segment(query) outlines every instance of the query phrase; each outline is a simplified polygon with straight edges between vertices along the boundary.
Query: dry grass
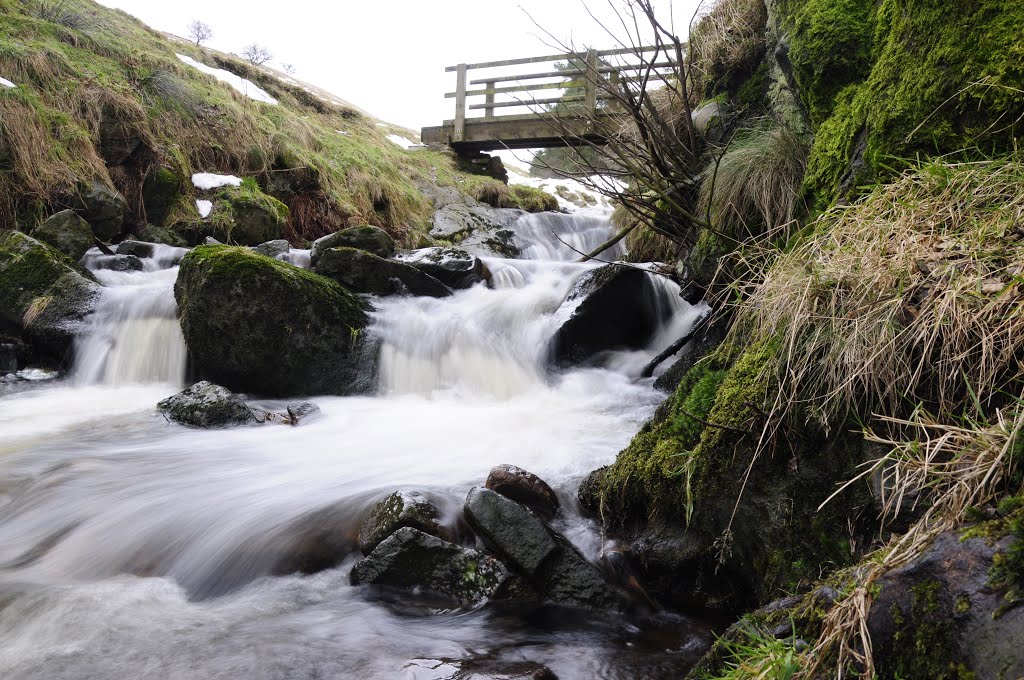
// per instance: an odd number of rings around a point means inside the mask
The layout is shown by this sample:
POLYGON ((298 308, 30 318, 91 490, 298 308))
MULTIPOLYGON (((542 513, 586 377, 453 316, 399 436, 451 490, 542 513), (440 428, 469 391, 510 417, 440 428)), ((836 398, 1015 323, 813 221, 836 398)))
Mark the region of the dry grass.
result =
POLYGON ((871 414, 908 415, 920 402, 944 420, 964 413, 976 396, 986 413, 1019 390, 1024 342, 1024 299, 1020 285, 1024 261, 1024 164, 1012 160, 958 165, 935 163, 908 173, 852 206, 836 208, 810 227, 815 232, 776 260, 740 307, 734 331, 750 339, 781 338, 780 369, 786 412, 796 413, 797 407, 826 426, 840 425, 851 415, 865 421, 871 414))
POLYGON ((721 85, 731 72, 751 70, 764 52, 764 34, 767 12, 763 0, 719 0, 697 22, 690 34, 691 77, 694 84, 693 90, 700 96, 721 85))

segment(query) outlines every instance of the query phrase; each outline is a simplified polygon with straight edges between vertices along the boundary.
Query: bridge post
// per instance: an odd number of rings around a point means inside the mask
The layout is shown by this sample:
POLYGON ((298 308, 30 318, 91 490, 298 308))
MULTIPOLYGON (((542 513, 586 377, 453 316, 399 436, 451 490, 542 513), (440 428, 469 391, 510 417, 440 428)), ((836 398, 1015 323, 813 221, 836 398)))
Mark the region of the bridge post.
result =
POLYGON ((585 110, 592 116, 596 115, 597 107, 597 84, 600 77, 598 69, 598 57, 597 52, 593 49, 589 49, 586 54, 586 72, 585 95, 585 110))
POLYGON ((467 64, 462 63, 457 66, 456 108, 454 124, 453 137, 452 141, 457 142, 463 141, 465 136, 466 104, 467 80, 467 64))
MULTIPOLYGON (((493 105, 495 102, 495 81, 487 81, 485 85, 485 105, 493 105)), ((494 106, 485 106, 485 118, 493 118, 494 114, 494 106)))

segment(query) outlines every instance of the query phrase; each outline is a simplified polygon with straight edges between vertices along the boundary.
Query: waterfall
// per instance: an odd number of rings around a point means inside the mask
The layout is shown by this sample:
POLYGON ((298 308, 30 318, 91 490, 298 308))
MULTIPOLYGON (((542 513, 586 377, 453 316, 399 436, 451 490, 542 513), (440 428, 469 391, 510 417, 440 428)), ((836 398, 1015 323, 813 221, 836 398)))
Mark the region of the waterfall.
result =
POLYGON ((73 375, 78 384, 102 384, 115 386, 130 383, 169 383, 180 386, 184 381, 186 364, 186 347, 177 316, 178 309, 172 292, 178 269, 176 263, 184 253, 184 249, 157 246, 150 257, 142 259, 143 271, 116 271, 106 268, 123 256, 104 256, 95 249, 88 252, 83 262, 105 286, 88 328, 77 340, 73 375))
MULTIPOLYGON (((588 253, 613 237, 617 231, 610 221, 608 211, 593 209, 567 214, 547 212, 523 215, 514 226, 517 244, 521 247, 521 256, 526 259, 537 260, 577 260, 582 253, 588 253)), ((614 261, 622 257, 626 251, 623 240, 599 255, 603 261, 614 261)))

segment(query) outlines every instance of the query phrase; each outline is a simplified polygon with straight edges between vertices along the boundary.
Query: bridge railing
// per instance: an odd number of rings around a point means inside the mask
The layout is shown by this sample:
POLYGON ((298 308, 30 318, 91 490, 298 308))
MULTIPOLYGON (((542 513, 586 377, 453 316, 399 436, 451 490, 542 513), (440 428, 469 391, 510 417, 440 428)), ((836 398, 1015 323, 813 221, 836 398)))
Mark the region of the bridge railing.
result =
POLYGON ((541 107, 559 104, 571 104, 570 115, 593 116, 603 109, 613 110, 619 98, 612 94, 620 89, 642 81, 655 83, 680 71, 674 45, 656 47, 644 47, 572 52, 543 56, 449 66, 445 72, 456 72, 456 90, 445 94, 446 98, 455 98, 455 114, 452 122, 452 142, 463 141, 467 119, 488 121, 535 117, 540 113, 550 113, 541 107), (553 63, 547 70, 522 72, 522 66, 553 63), (578 94, 547 96, 555 91, 571 90, 579 90, 578 94), (483 115, 474 118, 468 113, 482 110, 483 115), (509 114, 496 114, 495 110, 511 110, 509 114), (496 74, 496 69, 514 70, 496 74))

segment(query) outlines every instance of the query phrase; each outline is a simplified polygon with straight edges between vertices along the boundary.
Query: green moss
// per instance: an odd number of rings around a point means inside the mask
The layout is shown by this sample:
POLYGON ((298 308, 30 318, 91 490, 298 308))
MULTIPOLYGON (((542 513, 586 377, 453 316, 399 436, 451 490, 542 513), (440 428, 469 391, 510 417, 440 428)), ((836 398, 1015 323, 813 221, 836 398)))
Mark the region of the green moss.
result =
POLYGON ((961 664, 951 661, 951 655, 957 647, 957 630, 944 601, 944 589, 940 582, 925 579, 913 587, 910 611, 906 612, 894 603, 890 615, 896 629, 890 649, 882 650, 882 658, 875 661, 886 671, 881 677, 898 678, 902 680, 970 680, 976 677, 961 664))

